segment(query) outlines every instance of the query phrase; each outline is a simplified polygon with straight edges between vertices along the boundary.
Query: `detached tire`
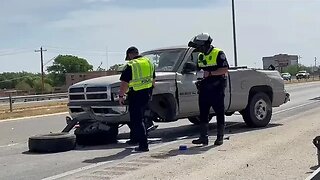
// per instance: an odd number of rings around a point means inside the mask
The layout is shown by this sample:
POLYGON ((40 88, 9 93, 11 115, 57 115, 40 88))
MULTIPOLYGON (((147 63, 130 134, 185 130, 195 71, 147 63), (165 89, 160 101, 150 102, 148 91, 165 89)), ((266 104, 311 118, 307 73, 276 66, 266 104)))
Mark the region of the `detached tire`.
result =
POLYGON ((29 138, 28 144, 30 153, 31 152, 37 152, 50 153, 68 151, 74 149, 76 144, 76 139, 75 135, 68 133, 49 133, 51 134, 46 134, 33 136, 29 138))
POLYGON ((247 107, 241 113, 245 122, 247 126, 252 127, 264 127, 268 125, 271 119, 272 113, 272 107, 270 98, 266 94, 261 92, 261 93, 254 94, 249 100, 247 107))
POLYGON ((76 143, 79 145, 100 145, 113 143, 117 142, 117 137, 119 132, 118 127, 118 125, 114 126, 110 126, 110 129, 107 131, 98 130, 94 132, 88 133, 83 132, 80 128, 79 128, 74 131, 76 138, 76 143))

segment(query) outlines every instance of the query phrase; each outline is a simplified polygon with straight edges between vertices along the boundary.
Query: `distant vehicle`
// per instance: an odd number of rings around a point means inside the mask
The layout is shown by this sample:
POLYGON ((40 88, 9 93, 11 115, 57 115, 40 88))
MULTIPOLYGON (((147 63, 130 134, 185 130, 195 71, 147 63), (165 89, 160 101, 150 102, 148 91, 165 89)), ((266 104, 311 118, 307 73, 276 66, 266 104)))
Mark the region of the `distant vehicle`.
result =
POLYGON ((309 79, 310 77, 310 75, 307 71, 303 70, 301 71, 299 71, 296 75, 296 79, 300 79, 304 78, 305 79, 309 79))
POLYGON ((285 80, 290 81, 291 79, 291 74, 289 73, 281 73, 281 77, 285 80))

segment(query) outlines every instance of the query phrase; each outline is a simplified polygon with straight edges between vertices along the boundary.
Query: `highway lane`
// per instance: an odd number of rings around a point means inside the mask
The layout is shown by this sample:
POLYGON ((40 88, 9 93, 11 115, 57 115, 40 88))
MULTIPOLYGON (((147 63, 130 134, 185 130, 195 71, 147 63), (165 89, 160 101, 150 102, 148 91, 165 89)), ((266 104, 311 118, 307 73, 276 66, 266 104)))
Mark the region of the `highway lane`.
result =
MULTIPOLYGON (((14 121, 0 122, 0 179, 27 179, 39 179, 51 176, 82 167, 86 167, 93 164, 101 162, 109 162, 130 157, 131 150, 125 149, 127 147, 124 143, 127 137, 128 128, 126 126, 120 129, 120 143, 111 145, 87 147, 78 147, 73 151, 51 154, 31 154, 27 152, 27 140, 29 136, 36 134, 61 131, 65 124, 65 115, 59 115, 40 118, 36 118, 14 121), (105 157, 98 160, 97 157, 105 157)), ((319 96, 320 86, 320 82, 313 82, 304 84, 290 85, 285 86, 287 90, 291 95, 291 101, 284 105, 278 108, 274 108, 274 114, 272 120, 273 123, 287 116, 291 116, 316 107, 319 105, 318 100, 310 100, 319 96)), ((156 140, 151 144, 151 148, 157 148, 169 142, 173 142, 177 139, 196 134, 196 128, 190 124, 187 120, 176 121, 178 122, 160 124, 159 130, 154 132, 151 136, 156 140), (155 141, 161 137, 164 139, 165 143, 160 141, 155 141)), ((243 121, 240 115, 234 115, 227 118, 228 125, 233 125, 240 123, 235 129, 230 128, 233 132, 250 130, 243 126, 243 121)))

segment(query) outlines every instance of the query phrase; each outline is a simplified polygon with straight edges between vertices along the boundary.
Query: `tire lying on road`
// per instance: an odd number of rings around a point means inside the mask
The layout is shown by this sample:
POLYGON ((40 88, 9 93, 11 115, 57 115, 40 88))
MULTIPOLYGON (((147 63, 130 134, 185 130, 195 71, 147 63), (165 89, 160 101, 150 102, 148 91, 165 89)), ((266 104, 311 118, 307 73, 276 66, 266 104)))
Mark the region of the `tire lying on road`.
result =
POLYGON ((30 153, 31 152, 39 152, 48 153, 61 152, 71 150, 75 148, 76 143, 76 139, 75 135, 68 133, 52 133, 48 134, 37 135, 30 137, 28 143, 30 153))
POLYGON ((76 137, 76 143, 79 145, 97 145, 108 144, 117 142, 117 137, 119 132, 118 127, 118 125, 109 126, 111 127, 107 130, 95 129, 96 130, 90 129, 92 130, 88 132, 84 130, 86 126, 84 125, 80 125, 80 128, 77 128, 74 132, 74 133, 76 137), (85 126, 84 127, 84 128, 81 127, 85 126))

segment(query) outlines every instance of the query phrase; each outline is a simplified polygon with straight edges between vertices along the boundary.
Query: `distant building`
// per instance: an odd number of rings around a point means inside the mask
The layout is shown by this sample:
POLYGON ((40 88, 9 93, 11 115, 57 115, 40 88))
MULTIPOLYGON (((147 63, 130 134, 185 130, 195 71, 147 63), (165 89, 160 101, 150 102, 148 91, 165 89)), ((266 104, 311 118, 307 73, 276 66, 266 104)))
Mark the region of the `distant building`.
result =
POLYGON ((85 80, 94 78, 104 76, 108 76, 117 74, 120 72, 114 71, 89 71, 91 72, 77 73, 67 73, 65 74, 66 80, 66 89, 68 89, 68 87, 78 82, 84 81, 85 80))
POLYGON ((275 67, 275 69, 279 71, 280 73, 282 70, 282 69, 291 65, 297 65, 298 63, 298 55, 297 55, 280 54, 276 55, 267 57, 263 57, 262 59, 263 63, 263 69, 268 69, 271 65, 275 67))

